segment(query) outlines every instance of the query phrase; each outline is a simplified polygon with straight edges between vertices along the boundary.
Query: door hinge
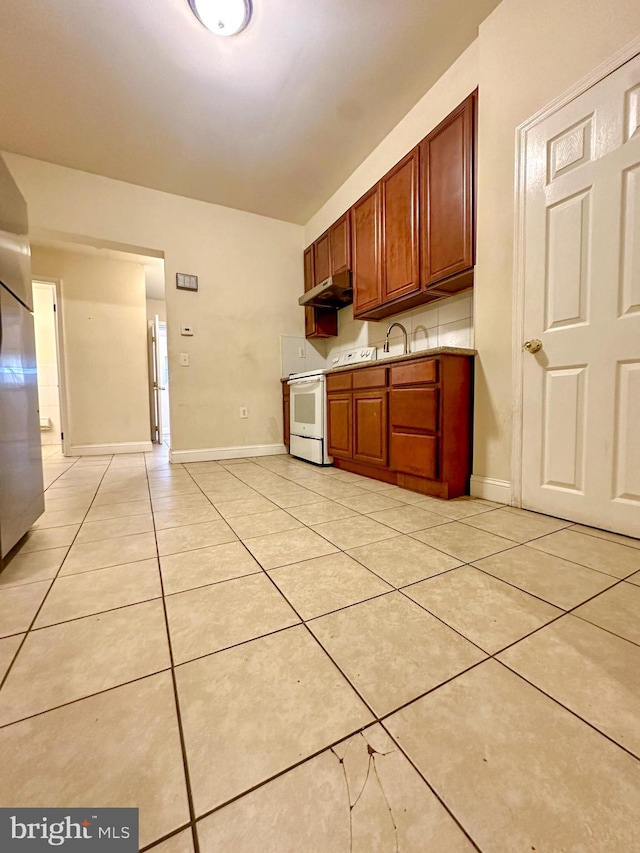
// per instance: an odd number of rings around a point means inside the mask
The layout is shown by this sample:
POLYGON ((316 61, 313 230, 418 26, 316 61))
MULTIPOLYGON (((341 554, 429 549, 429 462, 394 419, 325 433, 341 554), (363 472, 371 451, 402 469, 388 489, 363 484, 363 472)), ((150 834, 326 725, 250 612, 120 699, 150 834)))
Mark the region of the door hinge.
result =
POLYGON ((55 302, 53 305, 53 310, 55 314, 57 312, 57 308, 55 302))
POLYGON ((61 432, 61 439, 64 440, 64 434, 65 433, 61 432))

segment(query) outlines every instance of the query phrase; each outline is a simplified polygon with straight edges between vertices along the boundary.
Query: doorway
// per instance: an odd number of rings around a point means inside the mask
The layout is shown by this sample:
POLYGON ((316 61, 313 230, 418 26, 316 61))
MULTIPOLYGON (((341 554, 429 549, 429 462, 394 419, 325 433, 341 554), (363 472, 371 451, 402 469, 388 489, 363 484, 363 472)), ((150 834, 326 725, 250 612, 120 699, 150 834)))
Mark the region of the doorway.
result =
POLYGON ((52 455, 61 450, 64 443, 64 408, 62 356, 62 343, 58 320, 59 314, 57 288, 55 283, 46 281, 34 280, 32 284, 34 327, 35 336, 41 444, 44 456, 52 455))
POLYGON ((170 446, 169 382, 168 350, 167 345, 167 327, 165 322, 156 314, 153 319, 148 320, 149 383, 151 441, 156 444, 170 446))
POLYGON ((636 537, 640 535, 640 450, 636 425, 640 420, 640 64, 640 55, 604 69, 594 80, 532 120, 520 130, 520 170, 516 296, 517 388, 519 434, 514 439, 514 454, 520 451, 521 467, 520 494, 522 507, 636 537))

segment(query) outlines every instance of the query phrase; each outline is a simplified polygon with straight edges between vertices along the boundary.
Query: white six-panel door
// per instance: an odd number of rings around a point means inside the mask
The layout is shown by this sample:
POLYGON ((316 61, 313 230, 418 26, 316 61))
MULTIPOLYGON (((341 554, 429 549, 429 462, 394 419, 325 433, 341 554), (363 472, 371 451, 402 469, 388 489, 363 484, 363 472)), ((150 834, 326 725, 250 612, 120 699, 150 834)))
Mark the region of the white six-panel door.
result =
POLYGON ((524 352, 522 380, 522 503, 523 507, 640 537, 640 57, 636 57, 574 100, 527 131, 525 148, 524 247, 524 340, 532 351, 524 352))

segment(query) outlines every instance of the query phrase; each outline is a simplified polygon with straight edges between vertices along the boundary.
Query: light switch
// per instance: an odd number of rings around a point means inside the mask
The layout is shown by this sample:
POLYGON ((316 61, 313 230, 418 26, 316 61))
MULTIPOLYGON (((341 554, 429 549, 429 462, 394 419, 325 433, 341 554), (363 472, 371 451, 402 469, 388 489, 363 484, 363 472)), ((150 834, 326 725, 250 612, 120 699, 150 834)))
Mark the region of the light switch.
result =
POLYGON ((189 353, 188 353, 182 352, 184 353, 180 353, 180 365, 183 366, 190 366, 190 358, 189 353))
POLYGON ((193 336, 194 334, 193 329, 194 328, 189 325, 182 325, 181 328, 181 335, 184 336, 193 336))

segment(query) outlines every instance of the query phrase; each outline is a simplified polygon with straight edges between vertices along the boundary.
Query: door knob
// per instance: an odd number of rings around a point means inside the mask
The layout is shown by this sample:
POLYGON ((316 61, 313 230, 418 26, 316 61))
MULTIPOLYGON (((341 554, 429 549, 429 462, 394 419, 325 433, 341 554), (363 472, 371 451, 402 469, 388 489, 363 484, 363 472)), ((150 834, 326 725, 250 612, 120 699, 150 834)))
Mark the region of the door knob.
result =
POLYGON ((543 345, 539 339, 532 339, 525 342, 522 348, 532 354, 534 354, 541 350, 543 345))

